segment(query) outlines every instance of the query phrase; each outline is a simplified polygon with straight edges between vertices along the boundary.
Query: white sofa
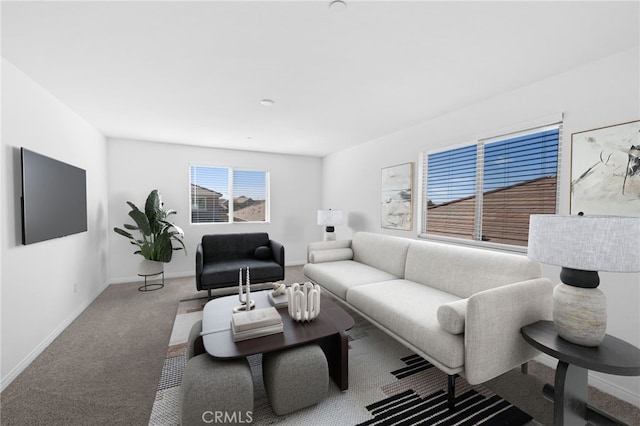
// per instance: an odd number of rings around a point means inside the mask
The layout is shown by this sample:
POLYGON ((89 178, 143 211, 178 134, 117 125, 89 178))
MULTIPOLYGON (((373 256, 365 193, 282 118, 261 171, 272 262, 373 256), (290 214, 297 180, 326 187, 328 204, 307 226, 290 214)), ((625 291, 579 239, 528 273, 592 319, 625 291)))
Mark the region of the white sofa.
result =
POLYGON ((551 318, 553 283, 541 276, 541 267, 525 256, 427 241, 422 241, 379 234, 361 232, 353 235, 353 239, 312 243, 308 245, 308 258, 303 270, 307 278, 338 298, 387 333, 449 375, 450 404, 457 374, 464 376, 470 384, 480 384, 527 362, 539 354, 520 336, 520 327, 537 321, 551 318))

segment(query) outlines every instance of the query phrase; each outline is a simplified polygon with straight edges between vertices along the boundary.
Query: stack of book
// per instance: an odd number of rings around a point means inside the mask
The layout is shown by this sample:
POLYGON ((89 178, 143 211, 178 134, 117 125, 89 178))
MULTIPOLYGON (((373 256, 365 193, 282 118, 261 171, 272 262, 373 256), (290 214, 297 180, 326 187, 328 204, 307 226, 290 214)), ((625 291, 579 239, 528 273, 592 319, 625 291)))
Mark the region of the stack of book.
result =
POLYGON ((232 314, 231 325, 232 334, 234 342, 250 339, 283 332, 283 324, 280 316, 275 307, 267 307, 269 308, 254 309, 247 312, 238 312, 232 314))
POLYGON ((269 290, 268 294, 268 298, 270 302, 276 309, 286 307, 288 306, 288 297, 286 293, 281 294, 277 296, 273 296, 273 292, 269 290))

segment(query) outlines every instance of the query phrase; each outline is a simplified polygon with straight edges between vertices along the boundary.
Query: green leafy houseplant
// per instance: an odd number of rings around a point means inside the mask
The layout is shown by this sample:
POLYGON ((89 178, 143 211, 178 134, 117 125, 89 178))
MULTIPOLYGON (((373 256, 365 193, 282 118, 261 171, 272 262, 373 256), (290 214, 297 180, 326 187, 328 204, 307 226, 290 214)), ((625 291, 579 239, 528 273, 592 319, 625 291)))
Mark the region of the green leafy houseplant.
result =
POLYGON ((140 254, 147 260, 163 262, 170 262, 174 250, 185 250, 186 255, 186 248, 181 238, 184 236, 182 229, 166 219, 171 215, 176 213, 175 209, 165 210, 158 190, 152 190, 146 200, 144 212, 139 209, 130 200, 126 203, 132 208, 128 215, 135 221, 136 225, 124 224, 124 228, 131 231, 137 231, 141 234, 139 240, 133 234, 117 227, 113 227, 115 232, 129 239, 131 244, 136 245, 139 249, 133 254, 140 254), (173 241, 179 243, 178 247, 173 247, 173 241))

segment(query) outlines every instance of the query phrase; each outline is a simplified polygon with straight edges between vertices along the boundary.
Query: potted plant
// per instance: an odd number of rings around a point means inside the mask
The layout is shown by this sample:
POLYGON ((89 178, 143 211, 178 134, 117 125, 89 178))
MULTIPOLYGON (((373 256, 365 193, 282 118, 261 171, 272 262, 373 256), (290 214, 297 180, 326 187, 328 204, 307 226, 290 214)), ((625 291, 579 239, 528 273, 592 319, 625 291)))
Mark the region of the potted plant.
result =
POLYGON ((182 229, 166 219, 171 215, 176 214, 176 210, 165 210, 158 190, 152 190, 146 200, 144 212, 139 209, 136 205, 129 201, 126 202, 131 208, 129 215, 137 225, 124 224, 124 228, 131 231, 136 231, 140 232, 140 238, 136 238, 133 234, 118 227, 114 227, 115 232, 129 239, 131 243, 139 248, 133 254, 141 254, 144 258, 139 267, 139 275, 155 275, 163 272, 163 264, 170 261, 174 250, 185 250, 186 256, 186 248, 181 238, 184 236, 182 229), (173 241, 177 242, 179 246, 173 247, 173 241))

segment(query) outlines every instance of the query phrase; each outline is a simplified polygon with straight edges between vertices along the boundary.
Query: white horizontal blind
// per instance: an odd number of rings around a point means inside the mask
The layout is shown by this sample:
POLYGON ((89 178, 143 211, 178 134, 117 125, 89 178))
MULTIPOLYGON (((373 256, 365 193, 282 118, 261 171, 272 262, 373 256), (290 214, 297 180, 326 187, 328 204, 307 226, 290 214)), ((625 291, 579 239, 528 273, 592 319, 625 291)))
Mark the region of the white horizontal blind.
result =
POLYGON ((528 223, 530 214, 553 213, 557 211, 559 148, 562 123, 528 130, 517 134, 505 135, 458 148, 429 152, 422 156, 424 160, 423 171, 422 232, 428 235, 443 236, 521 246, 526 246, 528 238, 528 223))
POLYGON ((427 209, 426 232, 431 234, 451 236, 473 240, 474 226, 476 183, 476 169, 477 153, 476 144, 462 147, 445 151, 427 154, 427 162, 426 203, 427 209))
POLYGON ((556 127, 484 144, 482 223, 481 240, 507 244, 526 246, 528 239, 529 218, 530 214, 554 214, 556 210, 556 200, 559 128, 556 127))
POLYGON ((193 165, 190 168, 190 189, 191 223, 206 223, 255 222, 265 222, 268 218, 268 173, 263 171, 234 170, 230 168, 193 165))
POLYGON ((264 222, 267 217, 267 174, 263 171, 239 170, 233 170, 233 222, 264 222))

